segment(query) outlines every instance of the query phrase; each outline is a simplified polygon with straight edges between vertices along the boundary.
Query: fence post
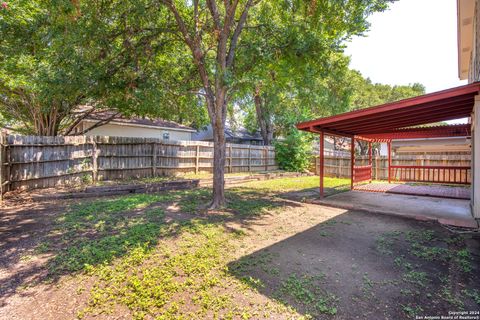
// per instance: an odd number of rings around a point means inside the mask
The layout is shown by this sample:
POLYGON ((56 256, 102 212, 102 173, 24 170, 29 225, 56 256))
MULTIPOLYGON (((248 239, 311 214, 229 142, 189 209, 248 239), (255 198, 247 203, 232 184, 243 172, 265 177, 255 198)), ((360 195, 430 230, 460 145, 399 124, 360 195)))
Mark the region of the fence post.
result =
POLYGON ((251 170, 251 145, 249 145, 248 148, 248 171, 250 174, 251 170))
POLYGON ((232 147, 230 144, 229 149, 229 173, 232 173, 232 147))
POLYGON ((152 177, 156 177, 156 173, 157 159, 157 143, 155 140, 152 145, 152 177))
POLYGON ((12 154, 12 149, 9 145, 7 141, 6 142, 5 146, 4 144, 5 156, 5 174, 4 176, 6 181, 4 182, 5 186, 5 190, 3 191, 7 192, 12 190, 12 154))
POLYGON ((264 155, 265 167, 265 171, 268 171, 268 153, 267 146, 265 146, 264 149, 264 155))
POLYGON ((5 179, 6 173, 6 145, 5 147, 6 141, 6 136, 3 132, 0 135, 0 200, 3 201, 3 196, 6 191, 7 185, 6 186, 7 181, 6 177, 5 179))
POLYGON ((97 137, 93 135, 92 140, 92 178, 93 182, 96 182, 98 179, 98 153, 97 140, 96 142, 97 137))
POLYGON ((198 174, 199 170, 199 159, 200 145, 197 144, 196 146, 195 163, 195 174, 198 174))

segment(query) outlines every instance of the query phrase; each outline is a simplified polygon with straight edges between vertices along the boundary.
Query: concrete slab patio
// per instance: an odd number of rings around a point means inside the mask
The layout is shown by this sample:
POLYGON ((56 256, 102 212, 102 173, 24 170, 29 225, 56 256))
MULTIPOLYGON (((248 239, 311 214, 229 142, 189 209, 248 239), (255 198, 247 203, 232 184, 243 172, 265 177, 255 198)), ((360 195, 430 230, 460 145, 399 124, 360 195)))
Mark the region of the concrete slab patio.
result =
POLYGON ((470 208, 470 202, 467 200, 407 195, 371 192, 350 191, 333 195, 321 200, 314 200, 313 203, 351 210, 359 210, 377 213, 395 215, 409 217, 421 220, 435 220, 442 224, 450 225, 459 227, 478 228, 479 226, 477 222, 472 216, 470 208))
POLYGON ((457 186, 435 185, 419 185, 400 183, 392 183, 375 182, 356 186, 355 186, 353 190, 373 192, 383 192, 387 193, 400 194, 424 196, 470 200, 471 190, 469 186, 457 186))

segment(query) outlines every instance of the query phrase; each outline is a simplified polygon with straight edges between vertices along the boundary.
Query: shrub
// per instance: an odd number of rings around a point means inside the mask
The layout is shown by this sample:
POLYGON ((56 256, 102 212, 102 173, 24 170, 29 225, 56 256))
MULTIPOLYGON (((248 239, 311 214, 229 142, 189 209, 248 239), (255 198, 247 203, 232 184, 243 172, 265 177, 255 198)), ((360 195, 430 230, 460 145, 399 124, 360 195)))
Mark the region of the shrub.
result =
POLYGON ((281 169, 289 171, 307 171, 310 165, 312 157, 312 138, 305 133, 297 130, 291 130, 284 140, 277 141, 275 144, 276 158, 278 164, 281 169))

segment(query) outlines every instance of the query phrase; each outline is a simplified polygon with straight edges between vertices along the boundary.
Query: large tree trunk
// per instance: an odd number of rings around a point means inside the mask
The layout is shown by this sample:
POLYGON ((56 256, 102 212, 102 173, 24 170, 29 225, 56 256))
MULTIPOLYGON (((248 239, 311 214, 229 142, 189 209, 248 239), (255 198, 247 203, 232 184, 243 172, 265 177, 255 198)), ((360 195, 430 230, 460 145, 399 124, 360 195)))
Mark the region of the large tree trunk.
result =
POLYGON ((226 203, 224 188, 224 176, 226 157, 225 125, 227 111, 226 104, 226 87, 219 87, 216 94, 207 96, 207 105, 209 105, 209 112, 212 128, 214 144, 213 175, 213 198, 209 209, 218 209, 224 207, 226 203))
POLYGON ((225 11, 223 15, 216 5, 223 2, 212 0, 206 0, 206 6, 211 16, 214 28, 209 37, 204 37, 216 41, 216 63, 214 74, 211 74, 212 68, 206 62, 207 53, 211 48, 205 51, 205 47, 210 47, 211 43, 206 44, 202 36, 203 29, 197 26, 204 24, 199 12, 200 6, 197 0, 193 0, 193 28, 189 30, 190 23, 186 23, 181 13, 175 5, 175 1, 161 0, 169 9, 172 13, 185 42, 191 50, 193 61, 197 68, 204 88, 208 111, 212 127, 214 142, 213 199, 210 208, 215 209, 223 207, 226 203, 224 189, 225 145, 225 131, 227 91, 226 75, 231 71, 239 38, 246 21, 250 7, 254 4, 253 0, 247 0, 241 7, 238 1, 223 1, 225 11), (238 12, 241 12, 240 17, 236 18, 238 12))
POLYGON ((260 91, 260 86, 256 85, 254 95, 254 100, 256 111, 257 120, 260 128, 261 135, 265 145, 271 145, 273 138, 273 125, 272 120, 269 113, 266 109, 267 107, 264 99, 262 99, 260 91))
POLYGON ((226 154, 225 134, 224 129, 225 129, 224 122, 218 121, 214 121, 212 124, 214 143, 213 175, 213 199, 210 208, 214 209, 224 207, 226 204, 224 189, 224 173, 226 154))
POLYGON ((210 208, 212 209, 216 209, 224 207, 226 203, 225 196, 225 156, 226 152, 225 137, 225 121, 227 117, 227 102, 226 97, 227 89, 223 83, 219 81, 216 86, 216 92, 212 110, 216 110, 210 115, 212 125, 213 137, 213 199, 210 208))
POLYGON ((43 112, 41 107, 39 106, 34 110, 32 110, 33 126, 36 135, 43 136, 54 136, 58 134, 59 124, 63 117, 60 114, 56 108, 52 107, 48 113, 43 112))

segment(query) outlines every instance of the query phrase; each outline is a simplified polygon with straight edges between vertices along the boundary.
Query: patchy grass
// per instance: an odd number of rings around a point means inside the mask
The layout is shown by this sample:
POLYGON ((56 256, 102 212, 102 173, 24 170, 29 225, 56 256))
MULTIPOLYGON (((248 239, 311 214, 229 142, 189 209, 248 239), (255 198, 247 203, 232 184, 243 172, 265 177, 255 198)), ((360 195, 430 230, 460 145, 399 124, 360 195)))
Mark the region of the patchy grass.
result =
MULTIPOLYGON (((94 184, 99 185, 123 184, 144 183, 159 183, 169 181, 185 179, 212 179, 214 174, 207 172, 201 172, 196 174, 194 173, 190 173, 180 174, 168 176, 160 176, 144 178, 133 178, 121 180, 111 181, 99 181, 94 184)), ((246 176, 257 174, 268 173, 274 173, 278 171, 267 171, 269 172, 261 171, 257 172, 243 172, 229 173, 225 173, 225 178, 233 177, 246 176)))
POLYGON ((317 318, 320 314, 335 315, 337 312, 336 303, 338 299, 332 294, 325 291, 322 287, 322 283, 325 278, 325 274, 311 275, 305 275, 299 276, 295 274, 291 274, 286 280, 282 281, 279 289, 276 293, 277 299, 286 303, 291 300, 300 305, 305 309, 308 317, 317 318))
MULTIPOLYGON (((210 189, 187 190, 160 194, 136 194, 113 198, 71 203, 55 217, 52 229, 29 251, 22 256, 22 263, 34 262, 37 255, 49 255, 47 264, 51 279, 59 279, 66 274, 76 281, 74 287, 62 287, 62 281, 56 284, 61 296, 78 295, 75 315, 80 318, 188 319, 317 319, 384 318, 399 319, 440 311, 465 309, 479 304, 478 257, 467 244, 464 236, 454 235, 436 225, 386 216, 332 209, 293 201, 284 195, 290 192, 318 187, 318 177, 303 177, 251 182, 226 189, 228 207, 210 213, 204 209, 211 196, 210 189)), ((326 178, 326 186, 337 191, 348 189, 349 180, 326 178)), ((46 304, 61 308, 49 292, 47 296, 34 295, 46 304)))
POLYGON ((217 314, 229 314, 233 316, 241 316, 242 310, 230 310, 233 298, 231 293, 223 292, 222 288, 236 283, 225 275, 224 262, 230 255, 231 241, 236 239, 239 235, 227 233, 222 227, 194 220, 179 226, 180 238, 173 247, 167 243, 161 243, 156 251, 150 251, 143 247, 138 247, 122 259, 111 265, 101 265, 97 267, 87 269, 89 273, 97 276, 101 282, 92 290, 88 307, 81 311, 80 315, 89 314, 112 313, 111 303, 124 305, 130 309, 134 318, 141 319, 152 316, 167 318, 174 318, 181 315, 191 317, 198 315, 205 316, 210 312, 217 314), (179 299, 171 299, 177 295, 179 299))
POLYGON ((55 228, 46 239, 37 246, 36 250, 54 253, 55 257, 49 262, 49 269, 52 276, 67 272, 72 272, 82 270, 92 265, 111 262, 115 258, 124 254, 137 247, 147 247, 155 245, 164 228, 164 211, 160 208, 146 208, 155 203, 170 200, 171 196, 139 194, 112 199, 98 200, 73 204, 65 213, 57 218, 55 228))
POLYGON ((462 292, 467 296, 473 299, 478 306, 480 307, 480 291, 476 289, 466 289, 462 292))
MULTIPOLYGON (((262 190, 270 192, 282 192, 297 191, 305 189, 309 189, 318 188, 319 184, 319 176, 307 176, 309 177, 288 178, 268 180, 259 182, 249 182, 242 185, 242 188, 247 188, 257 190, 262 190)), ((349 190, 350 186, 350 179, 340 178, 334 178, 324 177, 324 188, 331 188, 340 191, 344 191, 349 190)))
MULTIPOLYGON (((451 306, 456 309, 463 310, 465 306, 465 300, 471 299, 476 301, 478 291, 461 290, 456 289, 458 280, 470 278, 473 269, 471 252, 465 247, 465 239, 459 235, 442 236, 433 230, 426 230, 384 232, 376 238, 377 251, 383 255, 391 255, 395 252, 403 253, 393 259, 394 265, 403 272, 401 279, 405 284, 413 285, 413 288, 401 288, 401 295, 409 296, 414 300, 419 298, 423 292, 427 291, 427 297, 434 301, 440 301, 451 306), (436 265, 445 266, 446 270, 453 270, 441 277, 437 274, 424 271, 430 269, 432 264, 436 265), (428 289, 432 283, 436 283, 440 286, 436 292, 428 289), (452 278, 452 271, 457 279, 452 278), (403 245, 403 250, 399 249, 403 245)), ((424 311, 418 304, 410 303, 402 306, 403 311, 407 317, 412 318, 424 311)))
POLYGON ((429 280, 427 276, 426 272, 422 272, 416 271, 410 270, 412 271, 409 271, 403 275, 403 281, 414 284, 415 285, 423 288, 426 287, 429 280))

